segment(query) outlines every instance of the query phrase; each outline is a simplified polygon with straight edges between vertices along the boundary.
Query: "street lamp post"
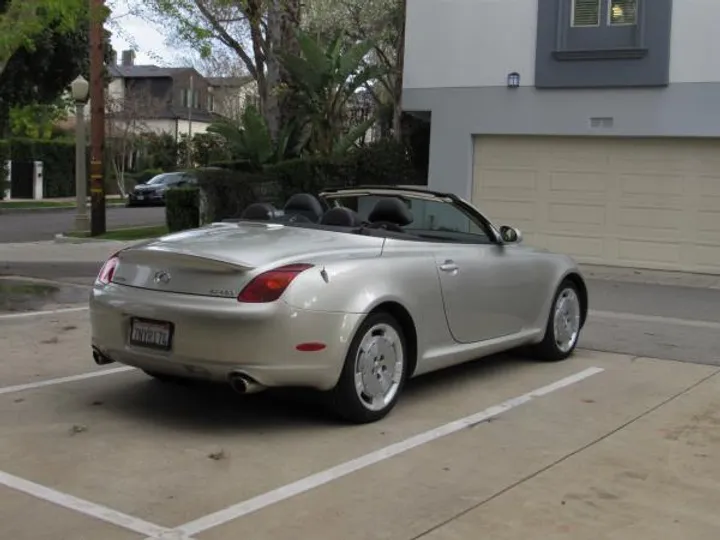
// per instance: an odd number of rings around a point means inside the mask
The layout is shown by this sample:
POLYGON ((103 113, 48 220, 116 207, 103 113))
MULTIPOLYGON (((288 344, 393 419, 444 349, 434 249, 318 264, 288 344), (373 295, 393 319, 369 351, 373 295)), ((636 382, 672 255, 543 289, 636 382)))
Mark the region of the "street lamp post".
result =
POLYGON ((75 133, 75 144, 76 150, 75 154, 76 206, 75 229, 80 232, 89 231, 89 221, 87 209, 87 186, 86 153, 85 116, 84 111, 89 92, 89 82, 79 75, 71 84, 71 94, 76 106, 75 133))

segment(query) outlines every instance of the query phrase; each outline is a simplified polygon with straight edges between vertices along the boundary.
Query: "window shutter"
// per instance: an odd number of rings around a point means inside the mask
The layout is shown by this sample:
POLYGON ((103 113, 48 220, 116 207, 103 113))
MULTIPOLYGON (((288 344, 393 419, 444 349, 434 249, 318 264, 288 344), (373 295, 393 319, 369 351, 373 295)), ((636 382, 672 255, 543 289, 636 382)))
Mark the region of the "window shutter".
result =
POLYGON ((637 23, 637 0, 611 0, 609 14, 609 23, 612 25, 633 25, 637 23))
POLYGON ((572 26, 579 27, 598 26, 600 22, 600 8, 601 0, 573 0, 572 19, 572 26))

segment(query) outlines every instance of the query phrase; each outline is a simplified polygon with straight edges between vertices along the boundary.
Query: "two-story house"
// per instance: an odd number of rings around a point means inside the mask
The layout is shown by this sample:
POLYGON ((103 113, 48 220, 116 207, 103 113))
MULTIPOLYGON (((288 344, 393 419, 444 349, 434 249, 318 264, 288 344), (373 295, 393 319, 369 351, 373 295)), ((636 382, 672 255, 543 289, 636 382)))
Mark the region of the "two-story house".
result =
POLYGON ((519 226, 529 245, 570 253, 580 262, 629 267, 720 273, 720 53, 720 1, 696 0, 413 0, 408 2, 403 108, 431 122, 429 187, 452 192, 472 201, 497 223, 519 226))
POLYGON ((134 65, 134 51, 123 51, 121 63, 108 66, 109 73, 112 78, 107 91, 107 120, 121 125, 122 129, 128 127, 136 131, 164 132, 173 134, 176 138, 183 134, 203 133, 217 116, 213 113, 214 105, 213 88, 201 74, 191 67, 160 67, 152 65, 134 65))

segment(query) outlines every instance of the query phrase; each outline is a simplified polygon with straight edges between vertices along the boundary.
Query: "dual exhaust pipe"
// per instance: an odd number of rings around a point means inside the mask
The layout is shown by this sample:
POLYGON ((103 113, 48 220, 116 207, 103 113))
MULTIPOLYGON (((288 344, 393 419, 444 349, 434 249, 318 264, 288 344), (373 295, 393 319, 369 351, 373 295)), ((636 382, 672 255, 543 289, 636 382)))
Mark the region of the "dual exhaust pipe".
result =
MULTIPOLYGON (((229 383, 232 389, 236 392, 243 395, 256 393, 265 389, 265 387, 247 375, 241 372, 231 372, 228 377, 229 383)), ((114 363, 114 360, 104 354, 97 348, 93 346, 93 358, 95 363, 100 366, 114 363)))

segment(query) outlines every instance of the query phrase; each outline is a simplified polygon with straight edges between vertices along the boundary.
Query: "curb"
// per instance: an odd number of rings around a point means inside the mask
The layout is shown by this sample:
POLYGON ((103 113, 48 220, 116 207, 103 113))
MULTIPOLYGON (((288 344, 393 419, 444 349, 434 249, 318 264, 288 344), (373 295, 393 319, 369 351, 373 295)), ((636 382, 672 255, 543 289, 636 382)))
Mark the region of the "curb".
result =
MULTIPOLYGON (((17 215, 37 213, 52 213, 69 212, 77 210, 75 206, 56 206, 46 207, 24 208, 16 208, 10 207, 4 208, 0 205, 0 215, 7 214, 15 214, 17 215)), ((106 208, 126 207, 124 203, 118 204, 106 204, 106 208)), ((90 207, 88 204, 88 211, 90 211, 90 207)))

